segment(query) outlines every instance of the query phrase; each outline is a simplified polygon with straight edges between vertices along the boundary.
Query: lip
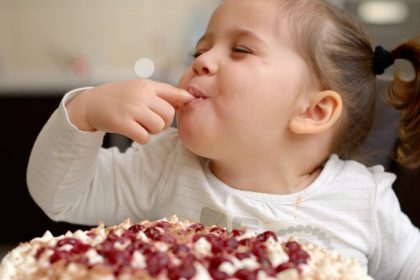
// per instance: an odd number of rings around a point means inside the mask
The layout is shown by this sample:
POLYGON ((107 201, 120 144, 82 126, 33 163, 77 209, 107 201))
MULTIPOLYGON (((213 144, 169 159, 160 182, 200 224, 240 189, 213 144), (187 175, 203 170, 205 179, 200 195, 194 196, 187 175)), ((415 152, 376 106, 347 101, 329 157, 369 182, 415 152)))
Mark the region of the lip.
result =
POLYGON ((197 88, 193 86, 191 86, 187 88, 187 91, 196 98, 200 98, 205 99, 207 98, 206 94, 205 94, 200 90, 197 88))

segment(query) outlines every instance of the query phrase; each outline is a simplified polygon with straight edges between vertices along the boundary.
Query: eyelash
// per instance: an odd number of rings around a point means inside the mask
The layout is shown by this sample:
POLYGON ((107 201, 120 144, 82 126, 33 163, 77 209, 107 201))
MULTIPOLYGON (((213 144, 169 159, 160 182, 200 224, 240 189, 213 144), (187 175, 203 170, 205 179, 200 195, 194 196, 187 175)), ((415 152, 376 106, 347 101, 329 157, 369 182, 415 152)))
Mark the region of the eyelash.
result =
POLYGON ((231 50, 234 52, 240 53, 251 54, 252 52, 252 51, 244 47, 235 47, 231 50))
POLYGON ((194 59, 198 58, 203 52, 199 53, 201 52, 193 52, 192 54, 191 52, 191 57, 194 59))
MULTIPOLYGON (((232 50, 232 52, 236 53, 247 54, 252 54, 252 51, 244 47, 233 47, 232 50)), ((198 52, 193 52, 191 55, 193 59, 199 58, 198 57, 202 54, 206 52, 207 51, 196 51, 198 52)))

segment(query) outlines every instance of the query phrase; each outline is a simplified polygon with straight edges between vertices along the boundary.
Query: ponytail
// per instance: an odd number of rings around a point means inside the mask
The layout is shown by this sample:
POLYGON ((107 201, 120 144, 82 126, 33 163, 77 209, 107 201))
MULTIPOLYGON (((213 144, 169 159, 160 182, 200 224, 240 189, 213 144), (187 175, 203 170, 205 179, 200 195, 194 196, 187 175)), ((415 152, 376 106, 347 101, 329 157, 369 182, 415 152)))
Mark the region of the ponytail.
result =
POLYGON ((395 72, 393 81, 389 84, 388 91, 388 100, 390 104, 401 112, 401 120, 399 132, 399 142, 396 153, 396 160, 403 166, 410 168, 416 168, 420 167, 420 37, 406 42, 389 52, 394 59, 404 59, 410 61, 414 67, 414 78, 408 81, 401 79, 399 72, 395 72))

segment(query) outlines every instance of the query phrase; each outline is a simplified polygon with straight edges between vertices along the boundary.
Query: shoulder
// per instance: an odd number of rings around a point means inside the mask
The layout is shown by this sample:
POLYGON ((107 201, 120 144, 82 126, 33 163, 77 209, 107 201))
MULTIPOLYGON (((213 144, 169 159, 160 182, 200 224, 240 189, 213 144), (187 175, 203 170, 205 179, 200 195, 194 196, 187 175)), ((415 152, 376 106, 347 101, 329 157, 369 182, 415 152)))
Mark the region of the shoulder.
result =
POLYGON ((391 187, 396 177, 393 173, 386 172, 383 166, 377 165, 369 167, 357 161, 353 160, 344 160, 340 159, 337 155, 332 155, 326 163, 324 168, 329 175, 335 179, 333 180, 338 180, 343 183, 361 186, 382 187, 391 187))

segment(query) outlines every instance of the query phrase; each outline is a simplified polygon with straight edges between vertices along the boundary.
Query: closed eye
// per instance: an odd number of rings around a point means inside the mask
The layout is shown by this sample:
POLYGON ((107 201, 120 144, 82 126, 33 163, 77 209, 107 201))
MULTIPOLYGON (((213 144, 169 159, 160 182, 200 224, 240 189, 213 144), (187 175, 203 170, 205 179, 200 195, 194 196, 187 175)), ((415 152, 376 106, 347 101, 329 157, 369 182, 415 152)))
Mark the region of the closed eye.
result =
POLYGON ((195 51, 197 52, 193 52, 191 55, 192 58, 195 59, 199 57, 200 55, 204 53, 204 51, 195 51))
POLYGON ((233 52, 238 53, 246 53, 250 54, 253 52, 247 48, 243 47, 234 47, 232 50, 233 52))

